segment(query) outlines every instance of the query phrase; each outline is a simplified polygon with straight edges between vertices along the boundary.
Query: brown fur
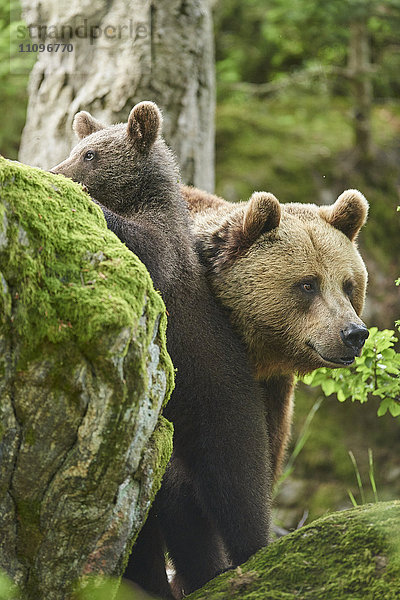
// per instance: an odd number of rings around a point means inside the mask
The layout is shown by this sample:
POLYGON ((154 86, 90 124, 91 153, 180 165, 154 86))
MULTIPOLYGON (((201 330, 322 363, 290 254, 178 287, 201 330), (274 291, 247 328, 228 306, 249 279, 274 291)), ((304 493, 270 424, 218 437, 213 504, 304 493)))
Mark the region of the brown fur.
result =
POLYGON ((198 213, 210 209, 214 209, 217 207, 229 207, 230 203, 219 197, 202 190, 190 186, 182 185, 181 189, 188 204, 189 210, 194 213, 198 213))
POLYGON ((249 248, 255 240, 265 232, 269 232, 279 226, 281 215, 281 208, 278 200, 271 194, 256 192, 251 197, 244 215, 242 226, 242 246, 249 248))
POLYGON ((154 104, 146 102, 141 102, 134 107, 131 111, 128 120, 127 132, 129 137, 136 140, 136 146, 142 151, 150 149, 160 134, 162 127, 162 116, 160 112, 154 110, 154 104))
POLYGON ((241 564, 269 541, 271 472, 269 437, 262 386, 254 380, 246 349, 229 321, 227 314, 211 292, 196 250, 188 208, 178 184, 180 177, 174 157, 161 137, 161 113, 154 103, 142 102, 132 109, 127 123, 101 127, 88 113, 76 115, 75 126, 81 134, 86 133, 66 160, 52 169, 83 184, 102 210, 108 226, 145 264, 156 288, 160 291, 168 312, 167 347, 176 370, 175 388, 163 414, 174 423, 174 449, 162 483, 146 522, 137 539, 125 575, 158 597, 173 598, 165 570, 164 549, 165 545, 176 570, 175 592, 189 594, 228 567, 241 564))
POLYGON ((73 128, 79 139, 82 139, 95 132, 104 129, 104 125, 92 117, 89 113, 85 111, 81 111, 75 115, 73 123, 73 128))
POLYGON ((360 229, 366 220, 368 212, 368 203, 358 190, 347 190, 341 195, 332 207, 320 207, 319 214, 324 218, 334 227, 343 232, 351 241, 355 240, 360 229))
POLYGON ((215 294, 230 312, 231 320, 246 343, 257 379, 263 382, 271 437, 275 479, 278 477, 290 433, 293 405, 294 373, 306 373, 322 366, 334 367, 345 366, 339 361, 350 360, 356 354, 343 343, 341 334, 351 323, 362 329, 363 324, 359 317, 363 307, 367 277, 365 268, 354 242, 360 228, 366 220, 368 205, 364 197, 356 190, 348 190, 341 195, 332 207, 320 207, 310 204, 280 204, 272 194, 255 193, 248 203, 232 204, 217 198, 214 207, 209 193, 201 205, 201 192, 183 188, 194 222, 198 251, 207 269, 208 277, 215 294), (309 279, 317 291, 312 294, 304 293, 304 284, 309 285, 309 279))

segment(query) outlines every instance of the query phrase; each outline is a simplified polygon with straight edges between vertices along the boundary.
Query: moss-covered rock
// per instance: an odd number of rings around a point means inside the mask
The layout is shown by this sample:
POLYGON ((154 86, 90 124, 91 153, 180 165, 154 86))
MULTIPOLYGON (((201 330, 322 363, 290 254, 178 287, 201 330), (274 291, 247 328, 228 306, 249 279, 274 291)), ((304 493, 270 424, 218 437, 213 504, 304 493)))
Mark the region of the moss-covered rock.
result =
POLYGON ((235 571, 227 571, 187 598, 191 600, 294 600, 394 600, 400 597, 400 501, 367 505, 326 516, 262 549, 235 571))
POLYGON ((165 347, 166 316, 161 297, 155 292, 145 267, 107 228, 101 211, 77 185, 67 179, 0 158, 0 456, 0 565, 22 589, 26 598, 38 600, 68 597, 73 581, 86 575, 97 574, 117 575, 121 573, 132 543, 145 518, 172 450, 172 426, 158 416, 173 387, 173 369, 165 347))

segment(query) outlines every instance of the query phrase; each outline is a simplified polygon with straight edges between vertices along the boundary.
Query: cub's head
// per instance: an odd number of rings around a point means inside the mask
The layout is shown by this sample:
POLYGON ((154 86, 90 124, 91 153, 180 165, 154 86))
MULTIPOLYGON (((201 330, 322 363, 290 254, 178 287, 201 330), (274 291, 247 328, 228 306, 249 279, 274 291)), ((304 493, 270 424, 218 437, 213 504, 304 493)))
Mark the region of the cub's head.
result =
POLYGON ((232 208, 221 217, 198 232, 200 253, 205 263, 214 289, 224 305, 230 309, 232 318, 248 345, 260 377, 293 372, 305 373, 322 366, 334 368, 350 365, 361 352, 369 332, 360 318, 366 293, 367 273, 354 241, 367 216, 368 203, 358 190, 348 190, 342 194, 332 206, 317 207, 311 204, 280 204, 272 194, 255 193, 248 202, 232 208))
POLYGON ((150 186, 165 175, 177 181, 175 161, 160 136, 162 127, 162 115, 157 105, 152 102, 140 102, 131 111, 127 123, 108 126, 102 124, 85 111, 79 112, 74 117, 73 128, 80 140, 67 159, 53 168, 51 172, 62 174, 86 186, 90 195, 104 205, 116 212, 124 212, 128 203, 134 198, 142 197, 144 193, 151 194, 150 186))

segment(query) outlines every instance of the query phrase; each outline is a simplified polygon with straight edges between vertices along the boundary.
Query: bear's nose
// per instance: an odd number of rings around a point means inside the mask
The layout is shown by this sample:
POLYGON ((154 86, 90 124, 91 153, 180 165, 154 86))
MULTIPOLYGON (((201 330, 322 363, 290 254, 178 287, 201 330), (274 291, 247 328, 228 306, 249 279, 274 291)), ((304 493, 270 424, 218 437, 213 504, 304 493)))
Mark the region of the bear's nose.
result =
POLYGON ((368 329, 363 325, 359 325, 351 323, 348 327, 340 331, 340 335, 342 340, 344 344, 350 348, 358 353, 360 351, 369 335, 368 329))

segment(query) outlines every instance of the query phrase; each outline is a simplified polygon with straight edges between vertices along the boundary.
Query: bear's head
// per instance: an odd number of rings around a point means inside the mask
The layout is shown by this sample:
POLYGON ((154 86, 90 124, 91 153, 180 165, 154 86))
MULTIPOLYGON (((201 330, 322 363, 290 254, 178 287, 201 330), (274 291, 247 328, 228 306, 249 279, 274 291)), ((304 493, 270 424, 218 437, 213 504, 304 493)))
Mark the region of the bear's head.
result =
POLYGON ((319 207, 311 204, 280 204, 272 194, 259 192, 254 194, 248 202, 237 205, 219 216, 198 227, 198 246, 215 293, 231 312, 231 317, 248 346, 259 377, 297 372, 303 374, 322 366, 334 368, 350 365, 361 351, 369 332, 360 318, 363 307, 367 280, 366 269, 355 244, 356 237, 367 216, 368 202, 358 190, 348 190, 342 194, 332 206, 319 207))
POLYGON ((161 185, 176 185, 179 177, 174 157, 161 138, 162 116, 158 106, 152 102, 146 101, 134 106, 130 113, 127 123, 105 126, 91 116, 88 112, 82 111, 75 115, 73 128, 80 140, 67 159, 53 168, 51 172, 64 175, 84 185, 92 197, 108 208, 120 214, 128 214, 133 201, 145 198, 150 201, 162 202, 159 192, 161 185))

